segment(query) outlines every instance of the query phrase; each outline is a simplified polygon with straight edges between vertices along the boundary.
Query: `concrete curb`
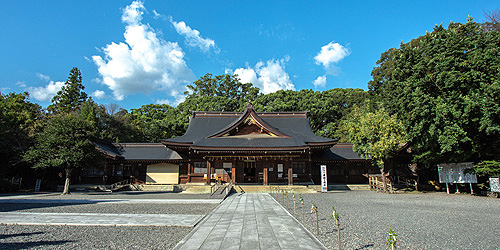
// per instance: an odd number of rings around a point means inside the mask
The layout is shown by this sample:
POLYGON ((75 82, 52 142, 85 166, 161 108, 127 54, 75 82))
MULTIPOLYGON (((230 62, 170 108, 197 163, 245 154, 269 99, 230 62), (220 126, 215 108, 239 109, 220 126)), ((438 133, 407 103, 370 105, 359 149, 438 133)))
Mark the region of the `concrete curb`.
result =
POLYGON ((323 243, 319 241, 315 235, 311 233, 308 229, 303 226, 301 222, 297 220, 294 216, 290 214, 290 212, 286 209, 277 201, 276 201, 272 195, 268 194, 272 199, 275 202, 291 217, 294 221, 298 223, 303 230, 315 241, 320 245, 323 246, 324 250, 328 250, 329 249, 325 247, 323 243))

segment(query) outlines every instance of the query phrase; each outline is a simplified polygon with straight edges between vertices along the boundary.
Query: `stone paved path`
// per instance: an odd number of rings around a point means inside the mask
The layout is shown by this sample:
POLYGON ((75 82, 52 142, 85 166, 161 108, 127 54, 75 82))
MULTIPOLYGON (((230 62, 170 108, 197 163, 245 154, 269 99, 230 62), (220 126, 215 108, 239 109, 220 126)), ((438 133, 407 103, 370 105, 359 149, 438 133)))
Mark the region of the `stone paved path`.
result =
POLYGON ((261 194, 254 193, 250 194, 235 194, 229 197, 204 220, 184 239, 173 249, 179 250, 184 249, 260 249, 270 250, 273 249, 326 249, 312 234, 305 229, 268 194, 261 194))
POLYGON ((22 212, 2 212, 0 215, 0 224, 39 225, 73 225, 96 226, 188 226, 192 227, 202 219, 203 215, 169 214, 112 214, 90 213, 44 213, 22 212))

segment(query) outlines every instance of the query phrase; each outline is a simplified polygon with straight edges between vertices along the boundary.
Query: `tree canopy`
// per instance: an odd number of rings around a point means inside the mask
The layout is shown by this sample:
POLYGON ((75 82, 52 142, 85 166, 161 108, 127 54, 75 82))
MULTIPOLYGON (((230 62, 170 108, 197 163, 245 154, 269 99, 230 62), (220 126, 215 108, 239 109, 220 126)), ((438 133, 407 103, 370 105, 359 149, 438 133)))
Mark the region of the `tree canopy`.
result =
POLYGON ((43 118, 42 108, 38 105, 30 102, 28 93, 22 93, 18 94, 12 93, 7 94, 0 94, 0 158, 2 159, 0 162, 0 175, 9 174, 15 174, 15 168, 23 164, 22 155, 26 149, 32 145, 35 132, 41 127, 43 118))
POLYGON ((368 83, 370 91, 383 105, 390 114, 396 114, 402 122, 407 133, 417 160, 431 166, 442 161, 451 162, 488 160, 498 157, 500 130, 500 33, 487 28, 469 18, 465 24, 451 23, 446 30, 442 25, 436 26, 433 31, 407 43, 402 43, 399 48, 390 49, 382 54, 377 66, 372 72, 373 80, 368 83))
POLYGON ((66 182, 63 194, 68 194, 72 170, 78 168, 83 168, 94 165, 102 156, 95 149, 93 141, 95 137, 91 123, 87 120, 82 118, 79 114, 73 113, 68 114, 64 114, 51 117, 42 131, 36 135, 34 146, 27 150, 24 156, 25 160, 32 163, 34 168, 45 168, 54 167, 64 169, 66 173, 66 182))
POLYGON ((80 70, 75 67, 70 70, 69 77, 62 87, 52 99, 52 104, 48 106, 48 110, 54 113, 68 113, 77 110, 87 99, 87 94, 83 91, 85 87, 82 83, 82 78, 80 70))

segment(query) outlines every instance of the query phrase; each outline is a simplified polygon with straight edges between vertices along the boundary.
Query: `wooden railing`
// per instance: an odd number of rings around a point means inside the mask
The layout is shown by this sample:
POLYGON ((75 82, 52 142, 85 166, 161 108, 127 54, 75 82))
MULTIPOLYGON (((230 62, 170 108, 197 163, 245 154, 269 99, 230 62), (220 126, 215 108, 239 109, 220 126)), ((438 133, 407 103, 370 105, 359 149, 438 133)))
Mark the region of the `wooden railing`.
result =
POLYGON ((125 185, 127 185, 131 183, 130 179, 127 179, 125 180, 111 184, 111 190, 115 190, 120 188, 125 185))
POLYGON ((218 182, 215 182, 215 184, 211 186, 211 195, 209 196, 213 196, 215 193, 216 192, 220 189, 222 185, 220 181, 216 181, 218 182))
MULTIPOLYGON (((382 179, 383 179, 381 175, 369 175, 369 182, 370 190, 382 191, 386 191, 384 189, 384 184, 382 179)), ((384 178, 386 179, 386 183, 387 189, 389 192, 393 192, 393 186, 390 180, 390 178, 384 178)))

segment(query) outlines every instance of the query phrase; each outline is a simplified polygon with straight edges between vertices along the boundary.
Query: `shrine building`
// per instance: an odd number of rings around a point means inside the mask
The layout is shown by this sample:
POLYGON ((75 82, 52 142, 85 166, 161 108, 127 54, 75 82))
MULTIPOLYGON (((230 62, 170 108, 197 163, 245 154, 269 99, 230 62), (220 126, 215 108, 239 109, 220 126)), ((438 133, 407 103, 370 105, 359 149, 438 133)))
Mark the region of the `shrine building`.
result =
POLYGON ((363 159, 351 149, 353 144, 337 143, 337 140, 321 137, 314 134, 311 129, 307 112, 256 112, 249 102, 243 112, 205 112, 195 111, 190 119, 188 129, 183 136, 161 140, 161 143, 97 143, 97 148, 107 157, 106 169, 84 169, 81 174, 82 182, 93 183, 101 181, 111 183, 132 177, 139 182, 147 184, 178 184, 222 182, 230 182, 244 184, 274 185, 279 184, 291 185, 298 184, 320 184, 320 165, 327 165, 328 182, 332 184, 337 183, 367 183, 366 173, 379 173, 378 169, 372 166, 370 160, 363 159))

